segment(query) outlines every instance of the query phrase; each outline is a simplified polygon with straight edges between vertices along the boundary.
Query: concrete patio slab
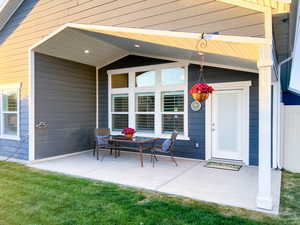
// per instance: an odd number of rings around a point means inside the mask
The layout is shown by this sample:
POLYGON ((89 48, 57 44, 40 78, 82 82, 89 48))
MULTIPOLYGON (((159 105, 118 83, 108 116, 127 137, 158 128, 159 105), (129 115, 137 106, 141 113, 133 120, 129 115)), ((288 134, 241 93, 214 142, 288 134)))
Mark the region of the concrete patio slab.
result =
MULTIPOLYGON (((85 152, 80 154, 29 164, 29 166, 40 169, 46 170, 92 179, 104 181, 161 192, 169 194, 178 195, 194 199, 226 205, 244 208, 252 210, 263 211, 257 208, 255 202, 257 190, 257 185, 258 167, 244 167, 239 171, 232 171, 208 168, 204 167, 205 161, 185 159, 177 159, 178 167, 167 157, 160 157, 153 169, 149 156, 145 156, 145 164, 143 168, 140 167, 139 156, 135 153, 125 152, 121 152, 121 157, 115 158, 107 154, 103 161, 98 161, 93 157, 91 152, 85 152)), ((279 211, 279 206, 281 175, 281 171, 272 171, 274 207, 273 211, 264 211, 264 212, 277 214, 279 211)))

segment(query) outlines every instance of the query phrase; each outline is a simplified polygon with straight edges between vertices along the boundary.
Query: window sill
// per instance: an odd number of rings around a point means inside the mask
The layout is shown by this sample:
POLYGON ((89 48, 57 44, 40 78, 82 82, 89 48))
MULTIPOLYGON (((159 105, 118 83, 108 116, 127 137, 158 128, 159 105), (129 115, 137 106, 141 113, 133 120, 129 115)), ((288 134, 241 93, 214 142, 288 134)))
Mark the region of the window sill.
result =
POLYGON ((20 137, 14 136, 0 136, 0 141, 2 139, 7 140, 20 141, 21 140, 20 137))
MULTIPOLYGON (((152 133, 141 133, 137 132, 135 135, 135 136, 142 137, 147 137, 154 138, 158 137, 156 138, 166 139, 171 137, 171 132, 170 134, 166 134, 156 135, 152 133)), ((190 138, 186 136, 178 134, 180 135, 177 136, 177 140, 190 140, 190 138)), ((112 131, 111 134, 114 135, 122 135, 122 133, 117 131, 112 131)))

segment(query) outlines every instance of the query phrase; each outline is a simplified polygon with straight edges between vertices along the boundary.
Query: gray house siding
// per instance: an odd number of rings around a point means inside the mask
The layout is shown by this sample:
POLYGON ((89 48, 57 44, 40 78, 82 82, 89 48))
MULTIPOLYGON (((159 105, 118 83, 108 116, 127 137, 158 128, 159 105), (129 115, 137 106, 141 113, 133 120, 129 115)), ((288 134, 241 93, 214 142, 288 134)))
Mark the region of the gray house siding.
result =
POLYGON ((36 150, 35 155, 36 159, 48 157, 91 149, 93 144, 93 131, 96 126, 96 69, 93 67, 53 57, 40 54, 35 54, 35 106, 35 118, 36 124, 42 121, 48 123, 48 128, 36 128, 35 148, 36 150))
MULTIPOLYGON (((205 78, 208 83, 230 82, 239 81, 252 81, 252 85, 250 88, 250 105, 249 109, 250 111, 249 132, 250 136, 249 145, 249 156, 251 165, 257 165, 258 161, 258 76, 257 74, 210 67, 205 67, 205 78)), ((199 159, 205 159, 205 103, 200 112, 194 112, 189 108, 188 117, 189 133, 190 141, 179 140, 176 145, 175 150, 176 156, 199 159), (195 148, 197 142, 200 147, 195 148)), ((108 100, 107 89, 108 85, 107 74, 106 70, 114 69, 157 64, 170 62, 168 61, 155 59, 136 56, 128 56, 101 69, 99 75, 99 127, 108 127, 108 100)), ((189 78, 188 82, 189 89, 199 78, 199 71, 200 69, 198 65, 190 65, 188 71, 189 78)), ((190 95, 188 104, 190 105, 193 100, 190 95)))

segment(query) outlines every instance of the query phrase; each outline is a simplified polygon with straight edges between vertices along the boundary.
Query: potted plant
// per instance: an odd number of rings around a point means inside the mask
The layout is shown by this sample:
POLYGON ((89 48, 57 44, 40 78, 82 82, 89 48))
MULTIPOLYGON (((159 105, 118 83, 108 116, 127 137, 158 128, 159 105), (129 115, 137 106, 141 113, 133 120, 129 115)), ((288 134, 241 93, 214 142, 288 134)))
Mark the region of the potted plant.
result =
POLYGON ((195 100, 195 101, 202 102, 208 99, 210 92, 211 94, 214 90, 213 87, 205 83, 198 83, 194 85, 193 85, 189 92, 195 100))
POLYGON ((124 128, 122 132, 122 134, 124 134, 127 138, 132 139, 135 133, 136 133, 135 129, 131 128, 124 128))

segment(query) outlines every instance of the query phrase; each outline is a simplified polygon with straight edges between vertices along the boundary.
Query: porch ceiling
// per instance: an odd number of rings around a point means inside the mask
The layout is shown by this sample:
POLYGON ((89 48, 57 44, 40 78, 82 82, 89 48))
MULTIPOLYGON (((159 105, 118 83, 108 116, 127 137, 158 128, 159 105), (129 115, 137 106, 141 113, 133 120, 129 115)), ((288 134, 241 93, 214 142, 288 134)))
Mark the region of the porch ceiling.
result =
POLYGON ((82 63, 98 67, 101 67, 127 55, 132 54, 168 59, 177 61, 182 60, 186 60, 195 63, 200 63, 201 57, 197 52, 202 52, 205 56, 205 65, 228 68, 253 72, 257 72, 257 62, 259 54, 259 50, 264 44, 268 44, 264 38, 252 38, 229 36, 207 34, 204 37, 207 42, 207 47, 200 47, 199 42, 201 34, 151 30, 128 28, 68 24, 35 45, 32 49, 37 52, 82 63), (89 54, 85 54, 84 50, 89 50, 89 54), (139 44, 139 48, 134 46, 139 44))

